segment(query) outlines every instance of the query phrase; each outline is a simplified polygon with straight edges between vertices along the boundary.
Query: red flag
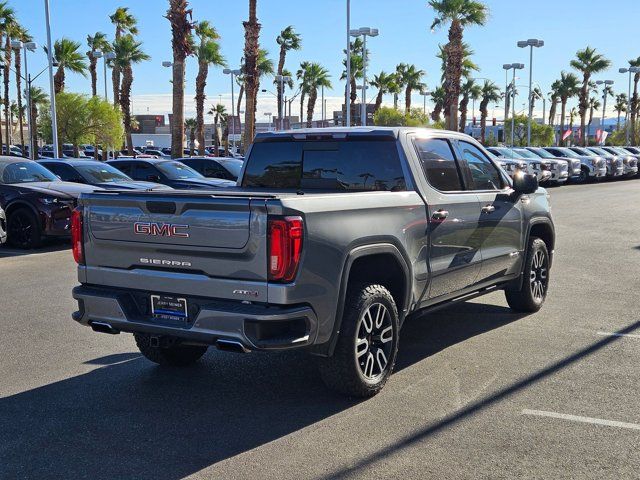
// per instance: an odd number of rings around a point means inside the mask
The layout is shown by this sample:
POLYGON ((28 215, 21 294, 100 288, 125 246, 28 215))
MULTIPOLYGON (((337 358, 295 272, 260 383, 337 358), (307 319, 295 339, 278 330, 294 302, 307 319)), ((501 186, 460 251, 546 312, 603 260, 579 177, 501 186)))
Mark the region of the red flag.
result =
POLYGON ((595 139, 596 137, 596 143, 598 143, 598 145, 601 141, 602 131, 601 129, 597 129, 595 139))
POLYGON ((568 129, 563 133, 562 138, 563 142, 565 140, 571 135, 572 131, 571 129, 568 129))

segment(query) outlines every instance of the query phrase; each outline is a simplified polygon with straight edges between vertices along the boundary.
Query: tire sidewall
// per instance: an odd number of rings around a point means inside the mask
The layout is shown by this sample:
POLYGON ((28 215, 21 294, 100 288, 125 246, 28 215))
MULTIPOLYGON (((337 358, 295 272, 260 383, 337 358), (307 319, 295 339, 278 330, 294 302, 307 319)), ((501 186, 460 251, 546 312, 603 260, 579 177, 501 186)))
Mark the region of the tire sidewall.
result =
POLYGON ((550 272, 549 263, 550 259, 547 247, 544 241, 538 238, 533 238, 530 242, 530 246, 529 246, 525 271, 526 274, 525 279, 526 284, 525 287, 529 297, 529 301, 538 309, 542 307, 547 297, 550 283, 550 272), (545 257, 544 260, 546 263, 547 274, 546 285, 543 297, 540 300, 535 298, 531 289, 530 274, 533 262, 534 254, 539 251, 543 251, 545 257))
POLYGON ((38 223, 37 218, 31 211, 25 208, 19 208, 12 213, 7 220, 7 239, 10 244, 15 247, 25 249, 31 249, 36 247, 39 245, 40 233, 40 227, 38 223), (32 229, 30 237, 26 243, 20 243, 14 238, 12 238, 11 232, 12 228, 12 224, 16 219, 20 215, 29 220, 32 226, 32 229))

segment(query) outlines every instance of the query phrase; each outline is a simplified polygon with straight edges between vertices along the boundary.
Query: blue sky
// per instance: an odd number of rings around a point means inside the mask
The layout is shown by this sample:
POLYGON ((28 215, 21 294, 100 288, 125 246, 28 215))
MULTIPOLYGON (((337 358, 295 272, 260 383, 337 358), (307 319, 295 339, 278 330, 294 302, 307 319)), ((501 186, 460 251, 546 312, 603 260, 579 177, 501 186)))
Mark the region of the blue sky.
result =
MULTIPOLYGON (((550 1, 488 0, 490 16, 486 26, 468 28, 464 37, 475 52, 473 59, 482 69, 475 76, 491 78, 504 88, 503 63, 522 62, 527 66, 520 74, 519 84, 526 84, 528 80, 528 51, 516 47, 517 39, 540 38, 545 40, 546 46, 534 52, 534 79, 546 93, 562 69, 570 70, 569 61, 577 50, 589 45, 595 47, 612 61, 612 69, 597 78, 615 80, 614 90, 618 93, 627 90, 627 77, 618 73, 618 67, 627 65, 628 59, 640 56, 640 47, 635 40, 640 3, 636 0, 618 0, 608 3, 591 0, 550 1)), ((169 113, 171 98, 170 71, 160 65, 162 61, 171 59, 169 23, 164 17, 168 2, 163 0, 51 0, 52 38, 68 37, 85 43, 87 34, 102 31, 113 36, 113 27, 107 16, 119 6, 128 6, 139 22, 140 37, 151 60, 134 68, 133 113, 169 113)), ((429 28, 433 19, 433 12, 424 0, 352 0, 352 27, 371 26, 380 29, 380 36, 369 41, 371 55, 369 72, 392 71, 399 62, 413 63, 427 72, 424 80, 430 88, 438 85, 440 77, 440 61, 435 57, 439 43, 446 43, 446 28, 432 33, 429 28)), ((295 72, 301 60, 318 61, 331 71, 334 90, 327 93, 329 111, 338 107, 344 86, 339 80, 345 40, 345 0, 258 0, 258 16, 262 25, 261 46, 267 48, 275 62, 278 52, 275 38, 282 27, 292 24, 303 37, 302 51, 289 53, 286 66, 295 72)), ((242 55, 244 40, 242 22, 249 14, 246 0, 190 0, 195 20, 210 20, 221 34, 222 50, 231 66, 237 66, 242 55)), ((40 46, 46 43, 43 0, 8 0, 40 46)), ((221 100, 230 108, 230 79, 217 69, 211 69, 207 88, 208 104, 221 100)), ((187 114, 193 114, 193 96, 197 63, 192 58, 187 67, 187 114)), ((67 90, 89 93, 89 80, 71 73, 67 78, 67 90)), ((44 52, 39 51, 29 56, 30 71, 35 74, 46 65, 44 52)), ((258 114, 275 110, 275 100, 265 93, 259 99, 258 114)), ((521 87, 517 107, 525 101, 526 91, 521 87)), ((44 87, 49 86, 44 73, 36 82, 44 87)), ((421 97, 415 94, 414 105, 422 105, 421 97)), ((271 80, 267 80, 262 86, 272 89, 271 80)))

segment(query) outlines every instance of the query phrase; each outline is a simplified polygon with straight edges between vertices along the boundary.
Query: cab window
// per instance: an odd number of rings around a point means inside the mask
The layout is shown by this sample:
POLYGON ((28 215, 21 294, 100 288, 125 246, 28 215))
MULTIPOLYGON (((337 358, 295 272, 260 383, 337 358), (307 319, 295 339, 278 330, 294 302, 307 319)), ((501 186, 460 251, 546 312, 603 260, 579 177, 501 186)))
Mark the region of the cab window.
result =
POLYGON ((501 190, 504 186, 504 181, 498 169, 481 150, 471 143, 460 141, 459 144, 460 153, 468 168, 471 179, 470 189, 475 190, 501 190))
POLYGON ((414 143, 423 171, 430 185, 441 191, 458 191, 463 190, 463 186, 459 167, 455 158, 450 143, 445 139, 425 139, 415 138, 414 143))

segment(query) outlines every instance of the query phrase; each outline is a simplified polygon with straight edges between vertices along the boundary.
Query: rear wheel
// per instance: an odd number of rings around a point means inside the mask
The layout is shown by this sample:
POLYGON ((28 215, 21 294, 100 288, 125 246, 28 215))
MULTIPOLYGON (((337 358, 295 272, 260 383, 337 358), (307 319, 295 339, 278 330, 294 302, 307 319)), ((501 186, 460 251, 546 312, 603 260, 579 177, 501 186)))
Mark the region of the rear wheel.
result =
POLYGON ((577 180, 578 183, 586 183, 589 179, 589 172, 587 168, 582 168, 579 176, 577 180))
POLYGON ((524 272, 524 277, 520 290, 506 290, 505 293, 508 304, 513 309, 520 312, 536 312, 541 308, 546 298, 549 284, 549 270, 550 260, 548 250, 545 243, 542 239, 535 237, 531 237, 525 261, 524 272))
POLYGON ((208 348, 207 346, 196 346, 175 344, 170 346, 152 346, 151 335, 140 333, 134 333, 136 343, 141 353, 149 360, 160 365, 177 366, 188 366, 198 361, 206 352, 208 348))
POLYGON ((20 208, 10 213, 7 224, 7 238, 9 243, 16 248, 29 249, 37 248, 42 244, 41 229, 36 215, 30 210, 26 208, 20 208))
POLYGON ((378 393, 383 387, 393 370, 397 355, 399 322, 397 310, 393 297, 384 286, 363 284, 350 287, 342 321, 341 328, 333 356, 321 359, 319 367, 322 379, 329 388, 350 396, 359 397, 369 397, 378 393))

